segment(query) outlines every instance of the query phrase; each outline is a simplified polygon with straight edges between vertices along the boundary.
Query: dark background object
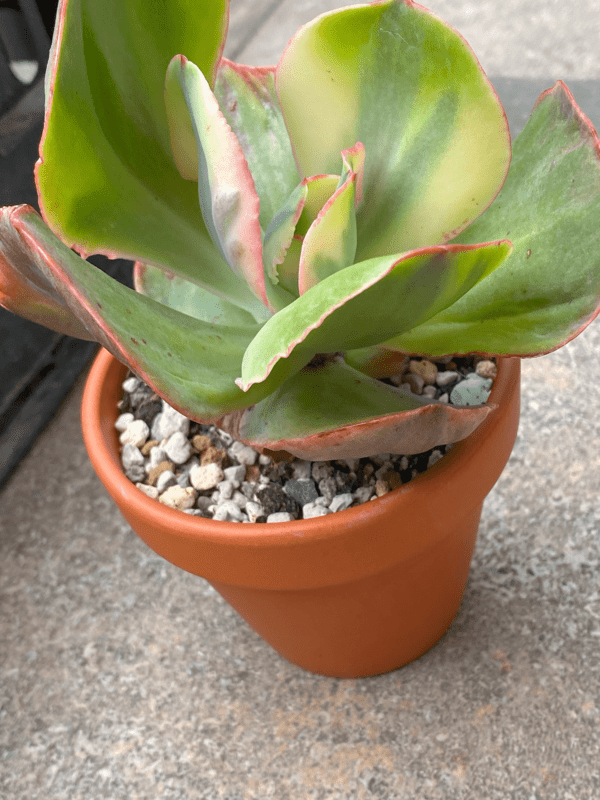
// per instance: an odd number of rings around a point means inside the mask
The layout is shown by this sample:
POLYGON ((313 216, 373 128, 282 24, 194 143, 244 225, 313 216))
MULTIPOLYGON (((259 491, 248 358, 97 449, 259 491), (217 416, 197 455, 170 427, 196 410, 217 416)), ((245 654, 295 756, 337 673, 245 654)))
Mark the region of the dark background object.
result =
MULTIPOLYGON (((21 319, 0 307, 0 487, 28 451, 40 432, 44 429, 78 376, 87 365, 97 350, 97 344, 54 333, 40 325, 21 319)), ((33 172, 43 126, 44 104, 43 80, 57 4, 44 4, 42 19, 33 0, 13 0, 0 3, 0 206, 27 203, 39 210, 33 172), (29 83, 20 81, 14 71, 14 64, 23 61, 38 63, 37 73, 29 83)), ((100 256, 94 256, 89 260, 125 284, 131 286, 131 263, 121 260, 111 261, 100 256)))
MULTIPOLYGON (((54 414, 60 403, 96 351, 96 344, 60 335, 16 317, 0 308, 0 487, 23 457, 54 414)), ((56 3, 44 3, 41 17, 37 12, 34 0, 0 1, 0 27, 4 32, 0 39, 0 205, 27 203, 38 208, 33 173, 43 122, 43 77, 56 10, 56 3), (25 86, 16 79, 10 68, 10 62, 15 59, 38 60, 40 66, 34 80, 25 86)), ((552 80, 538 79, 497 78, 492 81, 506 109, 513 137, 522 129, 538 96, 553 84, 552 80)), ((580 106, 585 110, 594 125, 600 126, 600 81, 569 81, 568 85, 580 106)), ((124 261, 112 261, 95 255, 90 260, 125 284, 131 286, 131 263, 124 261)))

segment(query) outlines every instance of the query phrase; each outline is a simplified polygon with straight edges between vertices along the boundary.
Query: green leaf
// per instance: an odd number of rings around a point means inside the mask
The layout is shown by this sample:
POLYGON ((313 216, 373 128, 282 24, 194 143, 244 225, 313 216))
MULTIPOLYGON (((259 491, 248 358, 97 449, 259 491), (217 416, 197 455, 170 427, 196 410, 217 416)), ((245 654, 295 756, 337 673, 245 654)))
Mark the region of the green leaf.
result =
POLYGON ((600 307, 600 252, 598 245, 600 226, 600 144, 595 130, 576 104, 567 87, 559 81, 553 88, 541 95, 526 126, 514 143, 513 162, 505 185, 491 208, 459 237, 462 242, 476 241, 481 236, 510 236, 515 249, 498 270, 457 302, 424 324, 389 343, 407 351, 433 355, 473 352, 521 355, 540 354, 559 347, 582 331, 598 314, 600 307))
POLYGON ((213 77, 223 44, 227 21, 228 0, 183 0, 176 5, 136 0, 104 0, 69 0, 61 3, 47 76, 47 118, 36 172, 42 212, 49 225, 70 246, 74 246, 84 255, 96 252, 144 261, 169 269, 241 305, 256 306, 256 300, 246 286, 227 269, 207 233, 198 208, 197 186, 179 176, 171 151, 164 99, 164 81, 168 64, 175 54, 184 53, 208 75, 213 77))
POLYGON ((408 454, 424 452, 436 445, 458 441, 471 433, 493 409, 491 405, 466 408, 456 408, 443 404, 427 403, 420 398, 408 395, 384 383, 371 379, 338 360, 315 368, 306 368, 287 380, 272 394, 242 414, 235 416, 230 432, 257 447, 286 451, 298 457, 313 460, 359 457, 385 452, 408 454))
POLYGON ((470 246, 449 245, 426 248, 399 256, 373 259, 350 266, 324 279, 268 320, 249 346, 242 362, 242 376, 238 383, 244 389, 268 378, 268 385, 274 387, 307 364, 318 353, 327 353, 371 346, 391 338, 391 331, 401 332, 412 328, 452 303, 484 277, 497 268, 510 251, 510 242, 503 241, 470 246))
MULTIPOLYGON (((183 56, 175 56, 169 66, 166 79, 165 96, 172 138, 177 143, 179 127, 183 124, 185 146, 189 144, 188 120, 181 117, 183 97, 196 139, 198 150, 198 189, 203 218, 214 242, 233 271, 248 284, 254 295, 267 305, 262 259, 262 234, 259 222, 259 200, 252 177, 239 142, 226 121, 206 79, 198 67, 183 56)), ((185 165, 190 168, 190 154, 186 150, 185 165)))
MULTIPOLYGON (((301 253, 298 276, 298 285, 300 294, 304 294, 309 289, 328 276, 354 263, 357 241, 355 207, 356 201, 356 187, 357 173, 353 171, 348 160, 344 157, 345 167, 337 189, 324 205, 305 235, 301 253)), ((364 148, 362 154, 364 163, 364 148)))
POLYGON ((219 65, 214 90, 225 118, 238 138, 254 180, 260 201, 260 224, 264 231, 298 183, 298 175, 288 135, 275 89, 274 76, 275 67, 256 67, 237 64, 223 58, 219 65))
POLYGON ((284 269, 280 270, 280 266, 285 263, 288 252, 293 241, 297 224, 305 204, 308 191, 306 179, 297 186, 274 216, 267 228, 263 242, 263 263, 265 274, 265 285, 270 305, 280 309, 289 304, 298 294, 298 274, 297 269, 289 273, 284 269))
POLYGON ((136 291, 156 301, 197 319, 212 323, 233 326, 253 326, 257 321, 263 323, 271 315, 263 305, 264 314, 258 319, 245 310, 172 273, 167 273, 155 267, 136 262, 134 269, 134 284, 136 291))
POLYGON ((503 108, 468 45, 458 33, 420 5, 404 0, 387 0, 326 13, 302 28, 290 41, 277 67, 276 86, 301 176, 337 172, 340 152, 361 140, 366 150, 363 203, 358 214, 358 260, 446 242, 463 229, 490 204, 504 181, 510 158, 510 140, 503 108))
POLYGON ((20 226, 20 218, 36 211, 30 206, 22 205, 0 208, 0 306, 24 318, 58 332, 83 339, 93 339, 87 330, 71 311, 66 303, 40 269, 39 264, 41 257, 36 241, 28 235, 28 231, 20 226))
POLYGON ((225 413, 242 409, 265 396, 264 386, 243 394, 233 381, 239 372, 244 351, 261 325, 229 326, 205 322, 172 309, 125 287, 69 250, 49 229, 34 210, 26 210, 19 213, 14 226, 33 251, 29 270, 39 271, 47 282, 54 286, 91 335, 135 372, 172 405, 190 418, 205 422, 216 421, 225 413))

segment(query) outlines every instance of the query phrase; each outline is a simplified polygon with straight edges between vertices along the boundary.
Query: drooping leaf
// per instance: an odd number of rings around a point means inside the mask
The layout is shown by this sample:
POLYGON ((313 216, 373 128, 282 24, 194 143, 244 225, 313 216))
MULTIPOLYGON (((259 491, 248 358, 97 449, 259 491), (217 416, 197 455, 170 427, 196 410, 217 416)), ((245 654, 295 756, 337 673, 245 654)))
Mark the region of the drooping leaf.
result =
MULTIPOLYGON (((262 236, 259 220, 259 200, 252 177, 239 142, 223 115, 206 79, 198 67, 183 56, 174 56, 167 71, 165 94, 169 123, 176 150, 180 126, 185 130, 184 146, 189 147, 188 121, 181 118, 183 98, 196 139, 198 150, 198 188, 200 205, 204 221, 214 243, 234 272, 245 281, 257 298, 267 305, 262 258, 262 236)), ((190 168, 190 155, 186 149, 185 162, 186 168, 190 168)))
POLYGON ((366 376, 340 361, 334 361, 316 368, 306 368, 289 378, 271 395, 245 411, 233 414, 219 423, 236 436, 260 448, 282 450, 304 459, 317 460, 360 457, 382 452, 409 454, 423 452, 439 444, 458 441, 469 435, 493 409, 493 405, 459 408, 437 403, 429 403, 366 376))
POLYGON ((178 13, 169 13, 164 4, 137 0, 105 0, 63 0, 59 11, 47 77, 47 114, 36 176, 42 212, 49 225, 66 243, 85 255, 98 252, 151 263, 177 273, 239 304, 255 306, 257 302, 246 286, 227 269, 207 233, 198 208, 197 186, 179 176, 172 157, 164 100, 165 73, 173 54, 186 53, 212 81, 226 35, 228 0, 181 0, 178 13))
POLYGON ((600 250, 598 246, 600 226, 600 142, 592 125, 578 107, 566 86, 559 81, 553 88, 541 95, 525 128, 515 140, 511 169, 501 193, 487 212, 460 236, 460 242, 476 241, 481 236, 510 236, 515 249, 498 270, 457 302, 422 325, 394 340, 390 345, 407 351, 433 355, 473 352, 521 355, 540 354, 559 347, 582 331, 600 311, 600 250))
POLYGON ((125 287, 72 252, 53 234, 33 209, 22 207, 13 215, 13 225, 33 254, 28 269, 34 272, 39 271, 45 280, 54 286, 91 335, 142 378, 172 405, 190 418, 205 421, 215 421, 225 412, 243 408, 265 396, 263 386, 244 394, 235 386, 234 379, 241 366, 241 360, 248 343, 256 333, 260 325, 231 326, 208 323, 174 310, 125 287))
POLYGON ((55 289, 53 285, 40 270, 38 264, 40 257, 38 250, 23 239, 15 224, 21 214, 35 211, 31 207, 22 205, 0 208, 0 305, 7 310, 33 322, 43 325, 57 332, 84 339, 93 338, 81 322, 75 317, 62 297, 55 289))
POLYGON ((500 265, 511 250, 510 242, 503 241, 470 246, 449 245, 427 248, 402 255, 373 259, 353 265, 331 275, 317 284, 269 320, 248 347, 242 363, 242 376, 238 383, 244 389, 268 378, 268 385, 274 387, 307 364, 318 353, 331 353, 370 346, 391 338, 389 332, 409 330, 449 305, 500 265))
POLYGON ((339 153, 359 140, 364 144, 367 156, 364 177, 365 201, 358 212, 358 260, 446 242, 462 230, 488 206, 502 185, 510 159, 510 140, 503 108, 468 45, 456 31, 419 5, 407 0, 387 0, 343 9, 322 15, 299 30, 289 43, 276 69, 276 86, 301 176, 338 171, 339 153))
POLYGON ((260 203, 260 223, 264 231, 298 183, 298 175, 289 139, 275 90, 274 77, 275 67, 256 67, 237 64, 223 58, 219 65, 214 90, 224 116, 238 138, 254 180, 260 203))

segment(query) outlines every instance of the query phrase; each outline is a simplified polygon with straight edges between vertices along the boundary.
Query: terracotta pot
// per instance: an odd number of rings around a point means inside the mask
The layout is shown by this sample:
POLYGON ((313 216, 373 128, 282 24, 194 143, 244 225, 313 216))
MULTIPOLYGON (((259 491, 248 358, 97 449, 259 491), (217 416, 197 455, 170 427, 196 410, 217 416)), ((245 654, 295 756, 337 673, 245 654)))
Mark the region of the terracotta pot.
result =
POLYGON ((508 459, 516 437, 519 416, 520 360, 501 359, 491 398, 501 405, 477 430, 422 476, 378 499, 350 509, 314 519, 268 524, 244 524, 208 520, 183 514, 146 497, 123 475, 118 454, 118 441, 114 426, 126 369, 106 351, 99 352, 86 383, 82 408, 83 433, 90 459, 104 485, 133 529, 153 550, 177 566, 206 579, 272 647, 291 662, 313 672, 336 677, 368 676, 389 671, 420 657, 442 637, 457 612, 466 583, 484 499, 498 479, 508 459))

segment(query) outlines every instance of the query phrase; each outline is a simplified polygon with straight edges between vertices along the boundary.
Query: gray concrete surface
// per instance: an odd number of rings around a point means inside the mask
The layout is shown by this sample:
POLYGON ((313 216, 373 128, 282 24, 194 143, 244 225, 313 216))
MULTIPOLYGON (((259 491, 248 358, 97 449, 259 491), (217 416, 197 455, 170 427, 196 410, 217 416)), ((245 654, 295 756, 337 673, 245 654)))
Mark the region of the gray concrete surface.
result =
MULTIPOLYGON (((265 800, 363 800, 597 800, 600 796, 600 536, 600 324, 597 320, 581 337, 553 355, 524 362, 522 424, 512 459, 486 503, 469 584, 461 610, 446 637, 419 661, 386 676, 356 681, 331 680, 304 673, 276 656, 201 579, 190 576, 158 558, 133 534, 112 505, 88 463, 79 432, 80 383, 0 496, 0 799, 5 800, 155 800, 265 800)), ((438 2, 432 8, 461 26, 490 72, 506 75, 600 78, 599 7, 551 2, 438 2)), ((290 28, 328 6, 324 3, 257 3, 251 7, 270 14, 248 44, 242 35, 250 30, 249 3, 236 2, 232 23, 241 61, 279 52, 290 28)))

